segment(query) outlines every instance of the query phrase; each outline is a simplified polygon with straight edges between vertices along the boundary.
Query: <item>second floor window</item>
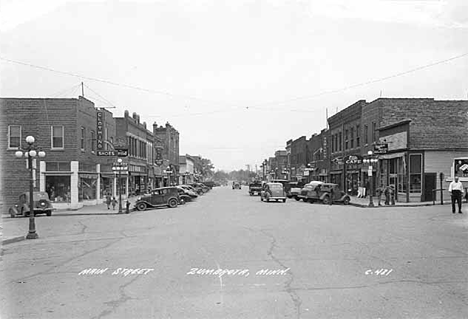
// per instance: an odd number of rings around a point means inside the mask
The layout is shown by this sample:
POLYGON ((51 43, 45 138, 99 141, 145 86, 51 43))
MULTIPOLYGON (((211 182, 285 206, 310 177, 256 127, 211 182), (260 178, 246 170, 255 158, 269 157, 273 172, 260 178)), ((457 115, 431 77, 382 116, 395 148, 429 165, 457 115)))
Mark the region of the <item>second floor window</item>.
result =
POLYGON ((360 125, 357 125, 356 128, 356 147, 360 147, 360 125))
POLYGON ((372 124, 372 141, 375 142, 376 140, 376 136, 377 132, 376 128, 376 124, 374 121, 372 124))
POLYGON ((9 140, 8 144, 8 148, 15 149, 19 148, 21 143, 21 126, 17 125, 11 125, 7 128, 9 129, 8 134, 9 140))
POLYGON ((345 130, 345 149, 346 151, 349 147, 348 138, 348 130, 345 130))
POLYGON ((64 127, 62 126, 52 126, 51 129, 51 148, 54 149, 63 149, 64 147, 64 127))
POLYGON ((364 132, 365 144, 368 144, 368 127, 366 124, 364 127, 364 132))
POLYGON ((353 126, 350 130, 350 147, 351 149, 354 148, 354 128, 353 126))
POLYGON ((85 150, 85 145, 86 131, 84 127, 81 127, 81 142, 80 140, 81 146, 81 150, 85 150))
POLYGON ((93 153, 96 149, 96 143, 95 132, 93 131, 91 131, 91 150, 93 153))

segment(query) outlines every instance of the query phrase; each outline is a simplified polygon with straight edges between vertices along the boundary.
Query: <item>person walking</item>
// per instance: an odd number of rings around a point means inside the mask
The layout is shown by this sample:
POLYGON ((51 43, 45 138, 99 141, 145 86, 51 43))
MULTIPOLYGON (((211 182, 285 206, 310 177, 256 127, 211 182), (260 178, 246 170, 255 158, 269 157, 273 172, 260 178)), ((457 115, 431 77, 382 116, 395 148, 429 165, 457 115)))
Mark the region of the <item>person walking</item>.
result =
POLYGON ((461 215, 462 213, 462 209, 461 211, 462 203, 462 195, 464 191, 463 184, 458 180, 460 179, 456 176, 455 175, 454 181, 451 182, 448 189, 451 194, 452 211, 455 215, 456 209, 455 203, 457 202, 458 204, 458 211, 461 215))
POLYGON ((111 202, 112 198, 111 200, 111 195, 108 193, 107 192, 106 199, 107 209, 110 209, 111 202))
POLYGON ((114 211, 115 209, 115 207, 117 203, 117 201, 115 197, 113 197, 112 200, 112 205, 114 211))

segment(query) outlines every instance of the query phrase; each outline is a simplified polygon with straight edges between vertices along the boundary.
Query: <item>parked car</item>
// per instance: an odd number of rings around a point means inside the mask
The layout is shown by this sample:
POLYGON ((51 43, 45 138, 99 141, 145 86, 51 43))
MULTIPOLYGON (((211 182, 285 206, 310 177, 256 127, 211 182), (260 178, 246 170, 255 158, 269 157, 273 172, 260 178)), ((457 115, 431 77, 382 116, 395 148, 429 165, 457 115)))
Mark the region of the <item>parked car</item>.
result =
POLYGON ((186 194, 193 198, 197 198, 198 196, 195 190, 195 189, 188 185, 181 185, 177 186, 185 190, 186 194))
POLYGON ((312 203, 313 202, 319 198, 318 192, 319 188, 316 188, 320 185, 324 183, 325 182, 319 181, 312 181, 309 183, 304 185, 304 186, 301 190, 301 191, 297 196, 298 200, 303 200, 304 202, 308 201, 312 203))
POLYGON ((279 183, 265 183, 261 192, 261 201, 265 201, 269 202, 270 200, 274 200, 278 201, 281 200, 286 203, 286 194, 284 190, 283 184, 279 183))
POLYGON ((181 187, 177 186, 175 187, 178 189, 179 195, 179 204, 181 205, 186 203, 192 201, 192 197, 187 193, 188 191, 181 187))
POLYGON ((161 188, 157 188, 151 191, 151 193, 143 196, 138 197, 135 203, 135 209, 141 211, 145 210, 150 207, 153 208, 158 207, 162 207, 166 206, 172 208, 174 208, 178 206, 180 202, 179 189, 176 187, 163 187, 161 188))
POLYGON ((249 184, 249 192, 250 196, 256 195, 254 194, 260 195, 262 190, 262 183, 260 181, 256 181, 249 184))
POLYGON ((330 204, 330 202, 341 202, 345 205, 348 205, 350 201, 350 196, 340 189, 337 184, 329 183, 323 183, 316 186, 314 191, 309 193, 310 194, 307 198, 308 201, 312 203, 316 201, 320 201, 324 204, 330 204))
POLYGON ((304 184, 306 183, 298 181, 300 182, 289 182, 286 191, 288 199, 289 198, 293 198, 298 201, 301 199, 297 196, 301 193, 302 188, 306 185, 304 184))
POLYGON ((232 185, 232 189, 241 189, 241 184, 239 182, 235 181, 234 181, 232 185))
POLYGON ((201 195, 209 191, 209 188, 204 185, 200 183, 190 183, 192 184, 188 184, 193 187, 198 195, 201 195))
MULTIPOLYGON (((47 216, 51 216, 53 210, 55 210, 49 198, 48 193, 44 192, 39 192, 35 191, 33 194, 33 198, 34 204, 33 209, 34 215, 41 214, 46 214, 47 216)), ((19 197, 18 203, 11 207, 10 207, 9 211, 11 218, 20 217, 25 217, 30 215, 30 196, 29 192, 24 192, 19 197)))

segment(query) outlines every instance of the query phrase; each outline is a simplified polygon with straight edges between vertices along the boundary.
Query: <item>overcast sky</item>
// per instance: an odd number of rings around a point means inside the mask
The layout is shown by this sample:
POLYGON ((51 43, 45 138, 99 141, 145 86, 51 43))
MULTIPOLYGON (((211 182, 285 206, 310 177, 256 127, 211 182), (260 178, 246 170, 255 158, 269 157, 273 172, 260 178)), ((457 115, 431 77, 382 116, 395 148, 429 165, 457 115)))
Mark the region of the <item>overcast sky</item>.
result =
POLYGON ((351 1, 340 0, 241 0, 77 1, 0 0, 0 97, 79 97, 79 82, 85 82, 85 96, 99 107, 117 106, 109 111, 121 117, 125 109, 140 114, 142 122, 163 124, 168 122, 180 132, 180 154, 201 155, 212 160, 216 168, 228 170, 246 168, 245 164, 257 165, 280 149, 284 149, 287 140, 311 135, 326 127, 326 108, 329 116, 361 99, 371 101, 379 97, 427 97, 459 100, 468 98, 468 54, 468 31, 468 1, 355 0, 351 1), (78 77, 37 68, 33 66, 79 75, 78 77))

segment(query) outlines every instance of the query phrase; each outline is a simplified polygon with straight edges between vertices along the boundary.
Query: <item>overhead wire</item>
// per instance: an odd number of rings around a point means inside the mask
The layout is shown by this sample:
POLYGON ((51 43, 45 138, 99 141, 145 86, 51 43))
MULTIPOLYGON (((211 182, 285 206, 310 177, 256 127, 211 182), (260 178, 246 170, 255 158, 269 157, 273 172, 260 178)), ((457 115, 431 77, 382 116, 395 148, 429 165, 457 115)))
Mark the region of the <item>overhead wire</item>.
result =
MULTIPOLYGON (((435 66, 468 56, 468 52, 465 53, 442 60, 441 60, 387 76, 354 84, 336 89, 324 91, 313 95, 309 95, 278 101, 267 102, 242 106, 224 102, 214 101, 186 95, 176 94, 158 90, 149 89, 133 85, 124 84, 108 80, 91 77, 45 67, 6 58, 0 56, 0 60, 21 65, 48 71, 94 81, 141 91, 169 96, 173 98, 180 98, 194 100, 209 103, 221 104, 230 106, 230 108, 226 109, 203 112, 191 113, 182 113, 170 115, 174 117, 206 115, 218 113, 223 113, 235 110, 249 110, 251 109, 263 111, 263 110, 270 111, 275 109, 264 107, 267 106, 282 105, 293 102, 313 99, 321 96, 338 93, 358 87, 364 86, 384 81, 402 76, 435 66)), ((304 112, 314 112, 313 110, 300 109, 288 109, 283 111, 304 112)), ((156 116, 147 116, 151 118, 156 116)))

